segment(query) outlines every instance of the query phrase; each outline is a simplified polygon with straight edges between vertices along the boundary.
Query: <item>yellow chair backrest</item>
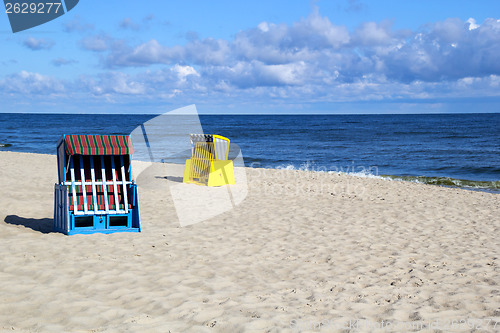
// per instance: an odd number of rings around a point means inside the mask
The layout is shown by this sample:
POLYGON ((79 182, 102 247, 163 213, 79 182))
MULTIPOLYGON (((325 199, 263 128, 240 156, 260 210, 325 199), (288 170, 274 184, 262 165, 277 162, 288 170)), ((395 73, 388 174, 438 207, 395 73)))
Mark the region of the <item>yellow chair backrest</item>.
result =
MULTIPOLYGON (((192 157, 196 156, 195 155, 195 151, 197 148, 197 143, 208 143, 210 147, 209 149, 210 155, 211 160, 227 160, 229 151, 230 140, 228 138, 218 135, 196 134, 190 134, 191 145, 192 157)), ((200 145, 199 148, 201 149, 205 149, 204 145, 200 145)))
POLYGON ((201 183, 207 183, 211 169, 211 162, 213 158, 214 147, 213 142, 205 142, 199 141, 195 143, 193 151, 193 155, 191 161, 191 165, 189 173, 189 178, 193 181, 201 183))

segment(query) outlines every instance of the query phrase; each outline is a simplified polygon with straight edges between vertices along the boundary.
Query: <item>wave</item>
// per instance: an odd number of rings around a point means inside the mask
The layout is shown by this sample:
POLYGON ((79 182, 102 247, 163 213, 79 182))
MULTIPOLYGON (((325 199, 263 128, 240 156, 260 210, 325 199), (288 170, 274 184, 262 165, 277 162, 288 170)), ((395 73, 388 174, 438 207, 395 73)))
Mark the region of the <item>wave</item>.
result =
POLYGON ((319 172, 323 172, 335 174, 343 174, 356 177, 380 179, 390 181, 404 181, 416 183, 464 189, 470 190, 474 190, 492 193, 500 193, 500 181, 480 181, 460 179, 448 177, 411 176, 384 175, 380 175, 369 172, 369 170, 359 171, 331 171, 323 170, 316 166, 314 162, 305 162, 298 167, 292 164, 283 164, 276 167, 276 169, 287 170, 293 170, 319 172))
POLYGON ((406 176, 384 175, 379 176, 385 179, 400 181, 407 181, 424 184, 436 185, 448 187, 469 189, 476 190, 480 190, 488 192, 496 193, 500 193, 500 181, 479 181, 471 180, 459 179, 448 177, 439 177, 417 176, 406 176))
POLYGON ((0 148, 5 148, 10 147, 13 145, 11 144, 4 144, 0 143, 0 148))

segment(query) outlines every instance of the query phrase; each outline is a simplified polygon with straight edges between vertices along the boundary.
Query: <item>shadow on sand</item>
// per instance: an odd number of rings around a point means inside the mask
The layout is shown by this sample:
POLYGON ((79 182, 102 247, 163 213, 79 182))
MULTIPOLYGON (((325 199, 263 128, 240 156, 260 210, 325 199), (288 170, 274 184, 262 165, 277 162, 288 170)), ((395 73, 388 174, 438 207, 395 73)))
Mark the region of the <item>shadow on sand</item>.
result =
POLYGON ((28 218, 20 217, 16 215, 8 215, 4 220, 5 223, 15 225, 21 225, 25 227, 45 234, 55 232, 53 229, 53 219, 47 218, 40 219, 28 218))
POLYGON ((170 181, 181 183, 183 182, 183 177, 174 176, 158 177, 158 176, 154 178, 165 179, 166 179, 170 181))

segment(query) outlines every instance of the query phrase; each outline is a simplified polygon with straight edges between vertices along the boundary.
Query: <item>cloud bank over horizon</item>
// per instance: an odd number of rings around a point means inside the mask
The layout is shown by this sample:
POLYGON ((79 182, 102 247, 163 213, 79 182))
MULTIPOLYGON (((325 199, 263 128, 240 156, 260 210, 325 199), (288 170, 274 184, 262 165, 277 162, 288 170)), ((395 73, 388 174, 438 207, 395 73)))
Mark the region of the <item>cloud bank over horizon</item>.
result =
MULTIPOLYGON (((500 61, 500 19, 490 18, 478 23, 472 18, 465 21, 455 18, 424 24, 417 31, 394 29, 391 21, 366 22, 351 30, 344 26, 335 24, 315 7, 308 16, 290 24, 277 24, 265 21, 250 29, 239 31, 230 39, 200 38, 193 32, 187 33, 185 44, 167 45, 154 38, 143 40, 116 37, 96 30, 77 16, 74 23, 66 23, 67 32, 77 37, 74 41, 84 57, 95 58, 98 74, 79 74, 69 79, 25 70, 0 78, 0 93, 9 96, 24 96, 32 99, 85 100, 118 104, 131 102, 189 104, 203 100, 206 104, 223 105, 229 101, 245 104, 267 105, 331 103, 368 102, 438 103, 443 100, 493 98, 500 98, 500 61)), ((154 19, 152 15, 140 23, 127 18, 117 23, 121 30, 136 32, 147 29, 154 19)), ((41 52, 53 48, 54 41, 27 37, 22 44, 32 52, 41 52)), ((80 59, 54 58, 51 65, 67 68, 80 63, 80 59)))

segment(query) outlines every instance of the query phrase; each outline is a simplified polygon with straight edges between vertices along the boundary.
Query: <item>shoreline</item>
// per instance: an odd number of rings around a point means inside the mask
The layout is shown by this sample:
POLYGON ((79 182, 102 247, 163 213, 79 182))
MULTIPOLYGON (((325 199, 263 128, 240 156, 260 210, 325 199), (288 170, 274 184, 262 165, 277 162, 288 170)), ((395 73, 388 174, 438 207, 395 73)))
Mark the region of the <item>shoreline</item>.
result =
POLYGON ((500 180, 494 181, 476 180, 472 180, 448 177, 446 176, 432 176, 396 175, 385 175, 387 174, 378 175, 369 173, 357 172, 330 171, 314 170, 310 170, 303 168, 297 168, 282 167, 278 168, 264 168, 262 169, 281 170, 292 170, 312 172, 332 174, 340 174, 362 178, 372 178, 390 181, 394 181, 409 182, 430 185, 451 188, 455 188, 496 194, 500 194, 500 180))
MULTIPOLYGON (((246 169, 269 170, 278 170, 301 171, 321 173, 332 174, 342 174, 354 177, 365 178, 371 178, 380 179, 388 181, 398 181, 416 183, 436 186, 448 188, 459 189, 470 191, 475 191, 494 194, 500 194, 500 180, 492 181, 463 179, 444 176, 425 176, 421 175, 417 176, 413 175, 385 175, 387 174, 377 175, 368 173, 358 172, 331 171, 317 170, 300 167, 298 168, 286 166, 274 168, 245 166, 246 169)), ((28 152, 2 151, 0 149, 0 154, 5 152, 10 153, 32 154, 43 155, 56 156, 56 154, 48 154, 28 152)), ((133 161, 143 162, 143 161, 132 158, 133 161)))

